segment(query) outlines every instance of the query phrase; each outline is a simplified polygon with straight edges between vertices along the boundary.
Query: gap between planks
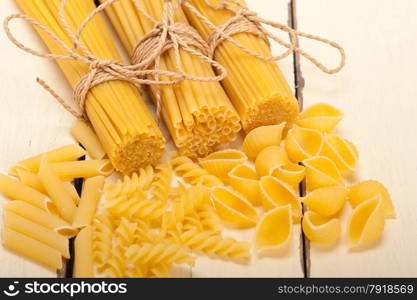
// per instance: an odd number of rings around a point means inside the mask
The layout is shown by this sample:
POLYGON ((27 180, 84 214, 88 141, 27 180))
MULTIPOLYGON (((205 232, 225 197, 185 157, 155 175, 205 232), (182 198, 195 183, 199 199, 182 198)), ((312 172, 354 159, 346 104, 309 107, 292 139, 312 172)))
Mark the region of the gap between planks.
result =
MULTIPOLYGON (((302 74, 300 62, 300 55, 294 51, 293 56, 293 62, 294 66, 293 70, 294 74, 294 78, 295 94, 299 104, 300 111, 302 111, 304 106, 303 91, 305 85, 305 81, 302 74)), ((310 269, 311 265, 310 260, 310 245, 309 241, 305 236, 302 229, 302 225, 300 224, 301 228, 300 241, 300 259, 305 279, 310 277, 310 269)), ((297 30, 297 0, 290 0, 288 4, 288 17, 288 25, 295 30, 297 30)), ((300 183, 299 190, 299 196, 305 196, 306 190, 305 179, 300 183)), ((297 37, 296 46, 299 47, 299 41, 297 37)), ((306 207, 302 204, 304 214, 306 207)))

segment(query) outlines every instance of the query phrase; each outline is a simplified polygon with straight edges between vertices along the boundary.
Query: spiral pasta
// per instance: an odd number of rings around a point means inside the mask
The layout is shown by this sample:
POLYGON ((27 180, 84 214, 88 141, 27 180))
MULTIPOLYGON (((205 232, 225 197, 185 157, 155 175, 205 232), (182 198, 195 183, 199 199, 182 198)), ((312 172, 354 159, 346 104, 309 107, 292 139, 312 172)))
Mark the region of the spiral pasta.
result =
POLYGON ((324 134, 324 141, 322 150, 321 154, 330 158, 336 165, 341 172, 353 171, 356 166, 358 158, 358 154, 353 144, 342 138, 334 134, 324 134))
POLYGON ((264 209, 268 211, 278 206, 285 206, 288 204, 291 206, 293 219, 294 223, 299 223, 301 217, 302 211, 301 203, 295 191, 291 186, 284 182, 274 177, 270 176, 265 176, 260 179, 260 193, 264 209))
POLYGON ((296 124, 301 127, 307 128, 314 129, 324 132, 331 132, 343 118, 343 112, 332 106, 328 104, 324 103, 318 103, 311 106, 299 114, 296 121, 296 124))
POLYGON ((373 180, 367 180, 351 186, 349 188, 348 198, 350 203, 354 208, 363 202, 378 195, 382 196, 381 197, 382 205, 382 209, 386 218, 390 218, 395 217, 395 209, 391 198, 389 193, 385 186, 381 183, 377 181, 373 180))
POLYGON ((292 235, 292 229, 293 221, 291 205, 286 205, 277 207, 267 212, 262 218, 258 224, 256 230, 256 244, 258 252, 263 254, 267 253, 270 254, 279 252, 278 253, 288 245, 292 235))
POLYGON ((154 176, 154 181, 152 182, 150 187, 152 196, 155 201, 167 203, 170 192, 170 188, 173 177, 173 171, 171 165, 168 163, 162 163, 158 165, 154 168, 158 171, 154 176))
POLYGON ((175 158, 170 162, 176 174, 182 178, 187 182, 194 185, 201 184, 206 187, 210 187, 223 185, 223 182, 217 177, 211 174, 197 164, 193 162, 190 158, 184 156, 180 156, 175 158))
POLYGON ((140 169, 139 174, 134 173, 130 176, 125 175, 122 181, 120 179, 114 184, 110 183, 106 184, 105 189, 109 197, 115 198, 121 195, 131 195, 138 191, 142 191, 148 188, 151 184, 154 178, 154 170, 151 165, 147 167, 140 169))
POLYGON ((334 162, 328 158, 324 156, 315 156, 310 158, 303 161, 303 163, 306 168, 306 178, 307 190, 310 191, 322 187, 344 185, 344 182, 341 174, 334 162))
POLYGON ((237 241, 231 238, 223 238, 217 233, 209 231, 205 231, 201 232, 194 230, 188 230, 180 235, 180 240, 183 246, 187 247, 194 251, 202 252, 206 254, 213 255, 225 258, 246 262, 250 259, 250 253, 251 245, 249 242, 241 241, 237 241))
POLYGON ((113 238, 113 225, 108 215, 99 215, 95 217, 93 224, 93 257, 95 265, 100 269, 101 269, 110 257, 112 252, 113 238))
POLYGON ((283 122, 277 125, 271 125, 261 126, 254 129, 249 132, 246 136, 243 142, 243 150, 246 154, 250 160, 254 160, 263 149, 270 146, 279 146, 281 141, 286 122, 283 122))
POLYGON ((307 238, 312 242, 320 244, 332 244, 336 243, 339 239, 341 234, 341 223, 339 219, 335 218, 324 217, 312 211, 309 211, 304 214, 302 224, 303 231, 307 238))
POLYGON ((119 245, 123 247, 127 247, 135 242, 138 224, 134 222, 129 222, 127 218, 122 217, 119 226, 115 229, 114 234, 117 245, 119 245))
POLYGON ((247 157, 245 153, 237 150, 227 149, 229 150, 223 150, 215 152, 211 154, 204 158, 200 159, 199 163, 201 167, 208 171, 209 173, 214 175, 224 181, 228 179, 227 175, 230 170, 237 165, 241 164, 247 161, 247 157))
POLYGON ((351 250, 361 250, 377 240, 382 234, 384 227, 384 214, 382 208, 382 200, 380 194, 359 204, 352 213, 348 222, 348 245, 351 250))
POLYGON ((306 128, 302 128, 295 125, 292 129, 290 129, 285 140, 285 148, 289 157, 293 163, 297 163, 302 161, 310 157, 314 156, 319 155, 322 150, 323 146, 323 136, 321 132, 317 130, 313 129, 306 128))
POLYGON ((284 148, 277 146, 269 146, 261 151, 255 160, 255 164, 256 170, 259 176, 265 176, 270 175, 271 170, 275 168, 280 167, 289 163, 288 156, 284 148))

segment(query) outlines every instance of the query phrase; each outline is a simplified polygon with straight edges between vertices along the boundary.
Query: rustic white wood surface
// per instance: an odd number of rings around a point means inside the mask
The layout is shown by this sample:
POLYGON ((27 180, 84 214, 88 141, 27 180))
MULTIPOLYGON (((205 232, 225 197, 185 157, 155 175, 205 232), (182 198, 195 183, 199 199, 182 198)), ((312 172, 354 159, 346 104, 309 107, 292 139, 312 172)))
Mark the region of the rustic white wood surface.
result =
MULTIPOLYGON (((417 105, 416 71, 417 65, 417 1, 411 0, 297 0, 298 27, 302 31, 319 34, 341 43, 347 52, 347 66, 341 73, 331 76, 323 74, 305 60, 301 60, 301 68, 306 84, 303 94, 305 107, 320 101, 330 102, 345 112, 345 118, 340 125, 339 132, 356 144, 360 153, 358 181, 373 178, 382 182, 388 187, 397 211, 397 220, 387 220, 381 241, 374 247, 366 251, 348 254, 345 237, 335 248, 324 250, 312 245, 310 250, 311 268, 311 277, 390 277, 417 276, 417 186, 416 127, 417 105)), ((302 40, 300 45, 330 64, 337 61, 336 53, 318 44, 302 40)), ((346 235, 346 221, 351 209, 344 210, 343 219, 346 235)))
MULTIPOLYGON (((50 83, 65 97, 70 97, 70 89, 55 63, 31 56, 16 48, 7 38, 2 29, 0 35, 0 122, 0 172, 6 174, 12 164, 27 157, 73 142, 68 129, 73 121, 72 117, 57 104, 36 82, 36 77, 41 77, 50 83)), ((0 246, 0 277, 56 277, 57 273, 42 266, 38 265, 7 250, 0 246)), ((12 27, 17 36, 28 45, 35 47, 40 50, 46 51, 42 43, 37 37, 31 27, 15 22, 12 27)), ((0 16, 1 24, 7 15, 20 11, 12 0, 1 0, 0 5, 0 16)), ((0 194, 0 210, 8 200, 0 194)))

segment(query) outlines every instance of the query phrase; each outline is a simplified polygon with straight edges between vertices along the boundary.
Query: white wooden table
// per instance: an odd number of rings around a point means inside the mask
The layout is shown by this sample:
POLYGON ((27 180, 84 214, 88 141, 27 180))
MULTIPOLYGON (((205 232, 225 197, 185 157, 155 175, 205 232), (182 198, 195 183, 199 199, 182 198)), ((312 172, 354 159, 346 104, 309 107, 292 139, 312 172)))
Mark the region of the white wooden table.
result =
MULTIPOLYGON (((301 230, 297 226, 294 231, 290 254, 279 258, 257 260, 249 266, 236 265, 228 262, 199 259, 197 265, 188 274, 194 277, 220 276, 257 277, 390 277, 417 276, 417 177, 416 136, 417 94, 415 74, 417 67, 417 0, 273 0, 248 0, 250 7, 266 18, 285 23, 294 18, 299 30, 322 35, 343 45, 347 53, 347 65, 341 73, 331 76, 323 74, 310 63, 301 58, 299 66, 295 67, 293 56, 281 61, 280 65, 291 84, 298 83, 297 91, 305 107, 319 101, 330 102, 344 111, 346 115, 338 130, 356 144, 360 152, 359 179, 373 178, 381 181, 389 188, 397 211, 397 220, 388 220, 382 240, 377 246, 364 252, 348 253, 345 241, 330 249, 321 249, 313 245, 303 248, 301 230), (300 88, 301 78, 305 80, 305 89, 300 88), (291 11, 291 3, 296 8, 291 11)), ((0 32, 0 172, 6 173, 11 164, 25 157, 72 142, 68 129, 74 120, 36 84, 35 78, 40 77, 52 84, 65 97, 71 97, 71 91, 55 63, 28 55, 19 50, 8 41, 4 33, 0 32)), ((57 277, 56 273, 0 248, 0 277, 57 277)), ((331 63, 337 61, 336 53, 319 44, 301 40, 299 45, 325 62, 331 63)), ((28 25, 13 25, 19 38, 38 49, 46 50, 28 25)), ((0 20, 19 10, 12 0, 1 0, 0 5, 0 20)), ((350 209, 346 208, 343 217, 344 225, 350 209)), ((249 233, 243 232, 237 236, 250 238, 249 233)), ((8 201, 0 196, 0 205, 8 201)))

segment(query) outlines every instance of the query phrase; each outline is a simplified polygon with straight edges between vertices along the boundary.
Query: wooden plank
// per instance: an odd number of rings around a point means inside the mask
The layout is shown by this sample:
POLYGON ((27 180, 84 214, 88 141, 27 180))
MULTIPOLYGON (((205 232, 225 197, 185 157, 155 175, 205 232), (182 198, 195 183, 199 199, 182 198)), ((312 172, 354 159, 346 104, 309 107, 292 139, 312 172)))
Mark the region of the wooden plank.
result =
MULTIPOLYGON (((14 163, 24 158, 73 142, 68 130, 74 119, 52 99, 35 81, 36 77, 40 77, 51 83, 66 100, 71 98, 71 90, 55 63, 31 56, 18 49, 7 38, 3 32, 0 36, 0 47, 2 53, 0 57, 0 115, 0 173, 7 173, 9 167, 14 163)), ((56 277, 57 273, 17 255, 0 246, 0 277, 56 277)), ((30 26, 18 24, 12 24, 17 37, 29 45, 43 51, 47 51, 30 26)), ((8 15, 19 11, 13 0, 2 0, 0 4, 0 21, 8 15)), ((0 207, 8 201, 5 197, 0 196, 0 207)))
MULTIPOLYGON (((322 249, 311 244, 311 277, 413 277, 417 276, 417 261, 414 257, 417 250, 417 213, 415 202, 417 198, 416 180, 417 160, 415 153, 417 146, 415 135, 417 108, 417 90, 415 86, 415 70, 417 66, 417 22, 415 16, 417 9, 417 2, 413 0, 396 1, 392 0, 297 0, 298 25, 300 30, 321 35, 341 43, 347 52, 347 66, 341 73, 331 76, 323 74, 310 63, 302 58, 301 68, 306 84, 303 95, 305 107, 319 101, 330 102, 345 112, 345 118, 338 131, 356 144, 360 152, 360 160, 357 180, 361 180, 373 178, 382 182, 389 188, 397 211, 397 220, 387 220, 383 237, 375 247, 362 252, 348 253, 346 245, 346 227, 343 233, 343 241, 331 249, 322 249)), ((317 43, 301 40, 301 46, 325 62, 331 64, 337 61, 336 53, 317 43)), ((351 208, 347 207, 342 216, 344 227, 351 208)))
MULTIPOLYGON (((302 264, 302 247, 300 239, 301 234, 299 225, 295 225, 293 233, 290 248, 288 253, 280 257, 270 258, 256 258, 256 252, 252 253, 254 258, 250 265, 241 265, 232 262, 203 257, 199 257, 195 266, 192 270, 192 277, 303 277, 302 264)), ((249 7, 259 13, 259 15, 265 18, 286 24, 289 19, 289 1, 252 0, 247 0, 249 7)), ((280 67, 293 88, 294 87, 293 58, 291 56, 279 62, 280 67)), ((233 237, 239 240, 253 241, 254 237, 254 229, 249 230, 227 230, 224 235, 233 237)), ((273 44, 274 53, 282 53, 283 49, 273 44)), ((271 29, 272 32, 276 33, 285 40, 288 40, 287 36, 271 29)), ((234 145, 240 145, 238 140, 234 145)))

